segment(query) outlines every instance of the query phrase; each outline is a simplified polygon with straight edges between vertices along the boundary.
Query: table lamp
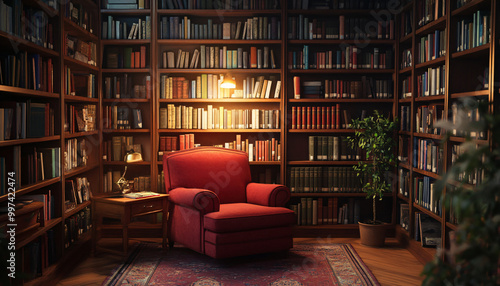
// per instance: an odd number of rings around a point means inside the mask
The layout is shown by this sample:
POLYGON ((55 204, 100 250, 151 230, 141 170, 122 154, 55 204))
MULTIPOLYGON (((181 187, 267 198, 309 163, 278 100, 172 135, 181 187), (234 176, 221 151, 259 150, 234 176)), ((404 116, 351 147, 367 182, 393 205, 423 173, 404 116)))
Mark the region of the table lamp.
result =
MULTIPOLYGON (((115 183, 119 186, 120 190, 120 193, 123 194, 130 192, 129 184, 125 177, 127 170, 128 165, 125 165, 125 169, 122 175, 118 181, 115 183)), ((131 163, 143 161, 141 153, 135 152, 133 149, 128 151, 124 158, 125 163, 131 163)))
POLYGON ((221 88, 233 89, 236 88, 236 82, 234 78, 229 74, 226 74, 221 84, 221 88))

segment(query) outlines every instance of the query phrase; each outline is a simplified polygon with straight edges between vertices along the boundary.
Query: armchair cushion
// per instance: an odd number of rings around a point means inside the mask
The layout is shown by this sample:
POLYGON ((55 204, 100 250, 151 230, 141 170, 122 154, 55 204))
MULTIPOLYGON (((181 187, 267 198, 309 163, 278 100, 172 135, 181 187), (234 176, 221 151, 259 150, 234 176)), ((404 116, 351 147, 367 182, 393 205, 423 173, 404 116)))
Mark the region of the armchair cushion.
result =
POLYGON ((230 232, 236 232, 249 230, 270 228, 274 227, 291 226, 294 222, 294 212, 287 208, 275 207, 270 207, 245 203, 235 203, 231 204, 221 204, 219 212, 214 212, 204 215, 204 226, 206 230, 219 233, 230 232))
POLYGON ((272 184, 249 183, 246 190, 247 192, 247 203, 257 204, 265 206, 276 207, 284 207, 290 198, 290 190, 286 187, 282 185, 272 184))
POLYGON ((195 209, 199 211, 203 214, 219 211, 220 204, 217 195, 211 191, 203 189, 187 188, 177 188, 170 191, 170 201, 175 204, 195 209))

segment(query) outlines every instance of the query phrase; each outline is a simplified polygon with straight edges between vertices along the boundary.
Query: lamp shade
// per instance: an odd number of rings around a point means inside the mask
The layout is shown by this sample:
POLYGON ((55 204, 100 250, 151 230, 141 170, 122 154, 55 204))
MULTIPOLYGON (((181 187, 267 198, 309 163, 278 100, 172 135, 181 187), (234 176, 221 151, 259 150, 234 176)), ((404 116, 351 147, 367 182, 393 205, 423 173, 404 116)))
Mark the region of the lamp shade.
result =
POLYGON ((223 88, 232 89, 236 88, 236 81, 231 77, 227 75, 224 78, 223 82, 221 83, 221 87, 223 88))
POLYGON ((130 163, 138 162, 143 161, 141 153, 135 152, 131 152, 133 153, 128 153, 125 157, 125 162, 130 163))

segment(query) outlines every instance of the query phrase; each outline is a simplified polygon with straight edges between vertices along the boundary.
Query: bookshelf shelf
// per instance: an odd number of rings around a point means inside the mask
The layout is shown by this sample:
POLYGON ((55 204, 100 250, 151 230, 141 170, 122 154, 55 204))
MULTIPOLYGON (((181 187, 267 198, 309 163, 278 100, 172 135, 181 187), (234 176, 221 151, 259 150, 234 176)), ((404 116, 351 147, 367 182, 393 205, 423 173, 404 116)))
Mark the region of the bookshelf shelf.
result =
POLYGON ((412 101, 412 97, 408 97, 406 98, 398 99, 398 102, 401 103, 411 103, 412 101))
POLYGON ((36 138, 32 138, 22 139, 10 140, 0 141, 0 147, 5 147, 19 145, 25 144, 29 144, 45 142, 55 141, 60 139, 60 135, 56 135, 52 136, 36 138))
POLYGON ((451 94, 451 98, 471 97, 481 96, 485 96, 489 95, 489 90, 479 90, 477 91, 463 92, 457 93, 453 93, 451 94))
POLYGON ((279 133, 282 131, 279 129, 159 129, 158 131, 161 133, 279 133))
POLYGON ((86 201, 82 203, 75 206, 75 208, 68 210, 64 212, 64 218, 66 218, 70 217, 87 207, 91 205, 91 201, 86 201))
POLYGON ((467 14, 482 8, 490 8, 489 5, 490 4, 488 0, 474 0, 461 7, 454 10, 453 10, 451 14, 453 17, 456 16, 467 14))
POLYGON ((45 221, 45 223, 44 227, 40 227, 37 231, 33 233, 28 237, 22 240, 18 241, 16 241, 16 248, 21 248, 28 244, 39 237, 42 234, 56 226, 57 224, 61 223, 62 219, 60 218, 56 218, 51 220, 45 221))
POLYGON ((64 98, 65 101, 74 102, 81 102, 94 103, 98 103, 99 101, 99 99, 97 98, 92 98, 80 96, 65 95, 64 98))
POLYGON ((430 216, 434 219, 440 222, 442 221, 442 218, 437 214, 429 210, 418 204, 414 202, 413 203, 413 207, 417 209, 417 210, 430 216))
POLYGON ((205 73, 218 74, 227 74, 225 73, 238 74, 240 73, 245 74, 277 74, 281 73, 281 69, 158 69, 158 73, 164 73, 195 74, 201 74, 205 73))
POLYGON ((409 33, 409 34, 400 39, 400 44, 406 44, 406 43, 411 41, 413 36, 413 33, 409 33))
POLYGON ((287 11, 289 15, 292 14, 296 14, 311 15, 318 16, 345 15, 351 15, 368 16, 372 14, 370 13, 375 13, 383 11, 384 10, 378 9, 312 9, 308 10, 300 9, 291 9, 287 11))
POLYGON ((435 95, 437 96, 432 96, 416 97, 415 100, 416 102, 420 102, 433 101, 444 100, 445 96, 443 95, 435 95))
POLYGON ((64 56, 64 58, 65 64, 66 64, 77 70, 92 71, 96 72, 100 70, 99 69, 97 66, 95 66, 79 61, 68 56, 64 56))
POLYGON ((148 161, 144 161, 132 163, 128 163, 123 161, 103 161, 103 165, 108 166, 129 166, 134 165, 143 166, 147 166, 151 165, 151 162, 148 161))
POLYGON ((44 47, 36 44, 29 41, 2 31, 0 31, 0 38, 2 42, 6 41, 11 43, 10 44, 14 47, 18 46, 17 47, 23 50, 25 50, 29 52, 37 53, 46 56, 51 57, 55 57, 59 56, 59 52, 44 47))
POLYGON ((394 73, 394 69, 292 69, 288 72, 294 74, 390 74, 394 73))
POLYGON ((159 99, 160 104, 161 103, 280 103, 282 99, 276 98, 267 98, 269 99, 263 98, 252 98, 248 99, 234 98, 211 99, 200 99, 196 98, 196 99, 192 98, 194 99, 159 99))
MULTIPOLYGON (((466 142, 466 138, 464 137, 451 136, 449 139, 451 142, 455 142, 460 143, 466 142)), ((484 139, 474 139, 473 142, 477 144, 489 144, 489 141, 484 139)))
POLYGON ((290 104, 291 103, 393 103, 394 99, 390 98, 384 99, 380 99, 360 98, 359 99, 353 98, 355 99, 349 98, 338 98, 334 99, 326 98, 315 98, 313 99, 305 98, 303 99, 289 99, 290 104))
POLYGON ((158 15, 170 15, 174 16, 176 15, 185 16, 210 17, 248 17, 262 15, 279 15, 283 12, 281 9, 271 10, 236 10, 202 9, 157 9, 158 15))
POLYGON ((151 9, 101 9, 101 14, 114 15, 122 15, 127 16, 132 14, 133 15, 150 15, 151 13, 151 9))
POLYGON ((101 44, 106 45, 144 45, 151 44, 151 39, 116 39, 106 40, 102 39, 101 42, 101 44))
POLYGON ((30 97, 34 97, 47 98, 58 99, 60 94, 41 91, 28 89, 4 85, 0 85, 0 92, 6 92, 18 94, 21 96, 30 97))
POLYGON ((361 161, 313 161, 308 161, 304 160, 306 161, 290 161, 289 160, 288 165, 304 165, 319 166, 323 165, 334 166, 350 166, 358 164, 358 162, 363 162, 361 161))
POLYGON ((142 68, 130 69, 122 69, 124 68, 118 69, 108 69, 105 68, 101 69, 102 73, 149 73, 152 71, 148 68, 146 68, 140 69, 142 68))
POLYGON ((408 170, 410 170, 413 168, 409 167, 411 166, 407 164, 402 162, 400 162, 399 161, 398 166, 404 168, 408 170))
POLYGON ((407 203, 409 203, 409 198, 404 196, 403 194, 398 193, 397 196, 398 198, 406 202, 407 203))
POLYGON ((468 49, 463 51, 457 52, 452 53, 451 57, 454 59, 469 58, 489 57, 490 44, 488 43, 477 47, 468 49))
POLYGON ((291 133, 353 133, 357 130, 351 129, 289 129, 288 132, 291 133))
POLYGON ((282 40, 241 40, 207 39, 161 39, 156 42, 161 45, 185 45, 183 46, 192 45, 265 45, 278 45, 282 44, 282 40))
POLYGON ((414 167, 412 168, 413 172, 419 173, 419 174, 433 178, 437 180, 441 179, 441 176, 432 172, 428 171, 425 171, 414 167))
POLYGON ((449 222, 446 222, 446 227, 452 230, 456 231, 458 228, 458 226, 449 222))
POLYGON ((398 133, 401 135, 405 135, 410 136, 412 135, 412 132, 406 131, 399 131, 398 133))
POLYGON ((362 197, 366 197, 366 194, 361 192, 357 193, 349 193, 331 192, 317 193, 311 192, 307 192, 305 193, 291 193, 292 198, 293 197, 362 197))
POLYGON ((149 103, 150 101, 150 99, 144 98, 122 98, 118 99, 103 99, 102 102, 105 103, 149 103))
POLYGON ((66 132, 64 137, 66 138, 64 139, 76 138, 80 137, 93 136, 98 134, 98 131, 96 130, 94 131, 80 132, 72 133, 66 132))
POLYGON ((388 39, 360 39, 352 40, 346 39, 342 40, 326 39, 315 39, 311 40, 288 40, 288 44, 299 44, 312 45, 316 44, 327 45, 340 45, 342 44, 357 45, 361 44, 366 45, 394 45, 396 41, 388 39))
POLYGON ((417 132, 413 134, 415 137, 424 138, 432 139, 437 140, 441 140, 445 137, 442 135, 433 134, 423 133, 419 133, 417 132))
MULTIPOLYGON (((17 198, 18 197, 27 194, 33 191, 34 190, 38 189, 57 183, 61 181, 61 177, 57 177, 55 178, 49 179, 25 186, 23 186, 15 192, 17 198)), ((4 196, 0 196, 0 202, 6 201, 8 199, 8 195, 2 195, 4 196)))
POLYGON ((94 34, 89 32, 70 20, 64 17, 63 16, 63 21, 65 30, 71 34, 75 36, 77 36, 83 40, 95 42, 98 42, 98 37, 94 34))
POLYGON ((78 167, 73 169, 69 171, 65 171, 65 178, 67 179, 74 176, 79 175, 86 172, 90 171, 100 166, 97 163, 96 164, 92 164, 87 166, 78 167))
POLYGON ((145 134, 150 133, 150 130, 148 129, 104 129, 103 132, 103 134, 145 134))
POLYGON ((438 58, 418 64, 415 65, 416 70, 417 69, 423 69, 444 64, 446 57, 444 56, 438 58))
POLYGON ((442 17, 429 23, 423 26, 416 30, 416 35, 420 35, 427 34, 432 31, 443 28, 446 26, 446 21, 447 17, 446 15, 442 17))
POLYGON ((400 74, 404 74, 411 73, 413 69, 412 67, 409 67, 405 68, 399 71, 400 74))

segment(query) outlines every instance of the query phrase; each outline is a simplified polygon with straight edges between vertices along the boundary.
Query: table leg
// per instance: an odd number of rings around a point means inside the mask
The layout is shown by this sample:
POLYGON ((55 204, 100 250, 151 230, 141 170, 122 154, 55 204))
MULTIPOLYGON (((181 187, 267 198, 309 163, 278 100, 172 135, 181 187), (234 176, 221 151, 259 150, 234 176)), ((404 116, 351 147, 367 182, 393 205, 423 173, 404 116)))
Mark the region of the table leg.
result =
POLYGON ((123 230, 122 234, 123 250, 126 255, 128 252, 128 242, 129 238, 128 233, 128 226, 130 222, 130 209, 127 207, 126 206, 124 214, 121 220, 122 220, 123 230))

